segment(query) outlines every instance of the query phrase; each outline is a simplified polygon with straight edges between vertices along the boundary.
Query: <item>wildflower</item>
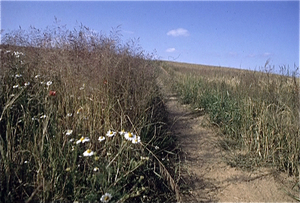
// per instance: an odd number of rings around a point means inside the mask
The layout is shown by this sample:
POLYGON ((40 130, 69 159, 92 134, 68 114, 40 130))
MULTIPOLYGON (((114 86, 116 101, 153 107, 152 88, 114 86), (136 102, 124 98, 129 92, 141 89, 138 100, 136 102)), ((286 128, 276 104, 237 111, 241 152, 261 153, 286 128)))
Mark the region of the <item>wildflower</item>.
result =
POLYGON ((158 150, 160 148, 157 146, 155 146, 155 149, 158 150))
POLYGON ((141 158, 140 156, 141 160, 149 160, 149 157, 145 157, 141 156, 141 158))
POLYGON ((79 114, 83 109, 81 106, 77 111, 77 114, 79 114))
POLYGON ((126 133, 124 129, 118 133, 121 135, 124 135, 126 133))
POLYGON ((97 139, 101 142, 105 140, 105 137, 103 136, 101 136, 97 139))
POLYGON ((82 136, 76 143, 76 144, 88 142, 91 140, 89 138, 85 137, 82 136))
POLYGON ((92 170, 95 172, 99 171, 99 169, 100 168, 96 167, 92 170))
POLYGON ((64 170, 67 171, 67 172, 71 170, 71 168, 69 167, 64 170))
POLYGON ((85 88, 85 84, 83 84, 83 86, 79 88, 79 90, 83 90, 85 88))
POLYGON ((40 77, 40 75, 36 75, 35 78, 38 79, 36 78, 40 77))
POLYGON ((74 138, 71 138, 69 141, 69 143, 73 142, 74 140, 74 138))
POLYGON ((67 130, 66 135, 71 135, 73 131, 74 130, 67 130))
POLYGON ((85 156, 90 156, 94 155, 94 152, 92 150, 88 149, 82 154, 85 156))
POLYGON ((106 135, 106 136, 111 137, 112 137, 117 133, 115 132, 114 132, 110 130, 109 130, 106 135))
POLYGON ((18 83, 17 85, 14 85, 13 87, 14 89, 19 87, 18 83))
POLYGON ((67 117, 71 117, 72 115, 72 113, 67 113, 67 117))
POLYGON ((47 117, 46 115, 42 115, 41 117, 40 115, 40 119, 43 119, 47 117))
POLYGON ((18 59, 20 55, 25 55, 21 52, 16 51, 16 53, 14 50, 14 54, 18 59))
POLYGON ((55 96, 56 95, 56 91, 49 91, 49 96, 55 96))
POLYGON ((132 138, 132 143, 135 144, 140 143, 141 142, 140 137, 141 136, 136 136, 133 140, 132 138))
POLYGON ((23 76, 21 74, 17 74, 16 73, 15 78, 19 78, 23 76))
POLYGON ((30 82, 26 82, 25 84, 24 82, 24 86, 29 86, 30 84, 30 82))
POLYGON ((27 164, 28 162, 29 161, 25 160, 24 163, 27 164))
POLYGON ((45 84, 48 86, 50 86, 52 83, 52 81, 49 81, 45 84))
POLYGON ((112 195, 108 193, 106 193, 103 195, 102 196, 100 200, 102 202, 106 203, 110 201, 112 197, 112 195))
POLYGON ((124 139, 130 140, 130 141, 134 139, 135 139, 136 136, 132 133, 130 132, 126 133, 125 133, 124 137, 126 138, 124 139))
POLYGON ((99 156, 95 156, 94 159, 96 161, 100 159, 100 157, 99 156))

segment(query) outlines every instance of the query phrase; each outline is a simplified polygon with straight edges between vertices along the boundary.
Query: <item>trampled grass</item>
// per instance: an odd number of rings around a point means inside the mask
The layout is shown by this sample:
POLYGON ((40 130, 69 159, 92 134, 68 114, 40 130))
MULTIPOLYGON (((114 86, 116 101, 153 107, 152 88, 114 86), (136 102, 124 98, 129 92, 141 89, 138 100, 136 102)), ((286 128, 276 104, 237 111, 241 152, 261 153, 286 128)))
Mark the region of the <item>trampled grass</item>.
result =
POLYGON ((245 168, 252 168, 258 166, 271 166, 278 170, 285 171, 296 177, 299 175, 299 156, 300 152, 299 139, 299 78, 295 69, 294 74, 289 74, 286 67, 282 67, 282 75, 275 75, 270 72, 271 67, 266 63, 262 72, 239 70, 218 67, 200 66, 186 64, 165 62, 163 68, 173 75, 173 88, 180 95, 182 102, 191 104, 193 108, 202 108, 208 113, 209 119, 220 131, 222 135, 227 141, 222 144, 226 149, 242 149, 245 153, 231 160, 231 164, 245 168))
POLYGON ((165 126, 166 113, 155 81, 157 74, 155 70, 155 62, 134 45, 123 45, 119 43, 118 35, 105 36, 96 34, 83 26, 76 30, 70 31, 59 26, 52 29, 38 30, 33 28, 28 31, 18 30, 6 35, 1 46, 0 97, 0 170, 0 190, 1 202, 73 201, 110 202, 155 202, 176 201, 175 196, 178 191, 174 178, 174 165, 170 160, 174 159, 174 138, 170 137, 165 126))

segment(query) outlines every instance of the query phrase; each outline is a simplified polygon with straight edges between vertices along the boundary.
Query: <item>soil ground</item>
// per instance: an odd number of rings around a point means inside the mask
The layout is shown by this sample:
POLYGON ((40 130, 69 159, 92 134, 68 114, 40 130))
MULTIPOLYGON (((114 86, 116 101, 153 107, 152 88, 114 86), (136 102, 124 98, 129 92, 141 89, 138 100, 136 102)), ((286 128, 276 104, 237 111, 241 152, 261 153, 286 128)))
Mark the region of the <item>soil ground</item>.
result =
MULTIPOLYGON (((171 91, 162 86, 165 97, 165 104, 169 113, 170 126, 173 133, 178 139, 178 143, 181 150, 182 180, 182 184, 187 186, 187 190, 181 195, 181 202, 295 202, 296 200, 290 197, 287 193, 287 188, 290 188, 293 180, 285 174, 280 174, 270 169, 264 168, 260 168, 250 171, 246 171, 239 168, 232 167, 227 164, 225 157, 229 156, 230 150, 225 150, 220 145, 221 139, 208 123, 207 119, 202 111, 192 111, 188 105, 183 105, 178 101, 178 97, 170 92, 171 91)), ((294 193, 295 196, 300 196, 294 193)))

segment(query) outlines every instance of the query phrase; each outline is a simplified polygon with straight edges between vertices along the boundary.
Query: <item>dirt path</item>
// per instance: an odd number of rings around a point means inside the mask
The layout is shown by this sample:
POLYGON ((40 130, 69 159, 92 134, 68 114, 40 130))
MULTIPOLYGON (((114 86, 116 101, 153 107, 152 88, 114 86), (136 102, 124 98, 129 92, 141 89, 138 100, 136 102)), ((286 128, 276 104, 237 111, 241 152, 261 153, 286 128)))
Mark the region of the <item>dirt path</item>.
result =
MULTIPOLYGON (((165 103, 169 113, 171 129, 174 135, 178 137, 178 142, 182 152, 181 160, 184 172, 183 179, 190 188, 188 192, 181 197, 182 202, 291 202, 295 200, 288 196, 279 182, 279 176, 275 181, 274 174, 269 170, 265 169, 257 170, 253 172, 247 172, 240 169, 231 167, 225 163, 224 157, 228 151, 224 151, 219 145, 219 138, 214 131, 207 127, 203 127, 206 121, 201 111, 194 113, 185 105, 180 104, 177 96, 171 93, 163 87, 163 91, 165 95, 165 103)), ((286 180, 281 175, 281 181, 286 180)))

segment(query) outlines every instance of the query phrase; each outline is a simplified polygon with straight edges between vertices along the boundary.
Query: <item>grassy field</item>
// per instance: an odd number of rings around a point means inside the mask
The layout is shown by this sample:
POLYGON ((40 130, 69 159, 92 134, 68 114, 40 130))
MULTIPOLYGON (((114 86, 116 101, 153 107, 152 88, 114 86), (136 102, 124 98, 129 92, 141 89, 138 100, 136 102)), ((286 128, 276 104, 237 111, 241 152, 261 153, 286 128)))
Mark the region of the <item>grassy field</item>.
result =
POLYGON ((166 113, 156 82, 156 62, 133 43, 121 44, 117 31, 107 36, 99 35, 82 26, 71 31, 59 26, 42 30, 34 29, 13 31, 3 38, 1 48, 0 93, 0 202, 47 202, 51 201, 132 202, 175 202, 179 192, 175 181, 177 165, 171 161, 176 159, 175 140, 167 133, 166 120, 166 113))
POLYGON ((295 177, 299 176, 299 156, 300 152, 299 137, 300 133, 299 128, 299 75, 297 75, 298 69, 290 73, 287 67, 281 67, 282 75, 276 75, 271 73, 272 68, 267 62, 261 71, 251 71, 217 67, 168 62, 165 62, 162 67, 172 76, 172 86, 181 98, 182 102, 191 105, 193 109, 206 111, 209 121, 214 125, 224 139, 222 147, 229 150, 241 152, 235 154, 229 162, 232 166, 236 166, 251 170, 256 167, 262 166, 272 167, 277 170, 284 171, 295 177))

